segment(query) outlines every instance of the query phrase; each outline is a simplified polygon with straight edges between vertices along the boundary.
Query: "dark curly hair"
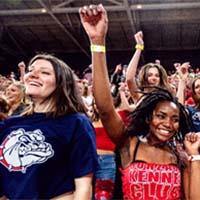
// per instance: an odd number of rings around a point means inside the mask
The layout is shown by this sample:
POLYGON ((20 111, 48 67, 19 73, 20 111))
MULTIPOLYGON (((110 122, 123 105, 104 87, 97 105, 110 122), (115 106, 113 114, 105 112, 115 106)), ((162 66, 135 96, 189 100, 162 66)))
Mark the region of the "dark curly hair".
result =
POLYGON ((176 136, 179 141, 182 141, 185 134, 191 131, 191 122, 188 114, 184 106, 178 102, 177 98, 172 95, 168 90, 158 87, 153 87, 154 89, 150 92, 146 93, 142 92, 144 96, 142 100, 133 112, 129 114, 129 124, 127 128, 127 134, 131 136, 146 136, 149 132, 149 124, 147 123, 147 119, 150 119, 157 104, 163 101, 169 101, 175 103, 179 109, 180 113, 179 125, 179 129, 177 134, 176 136))

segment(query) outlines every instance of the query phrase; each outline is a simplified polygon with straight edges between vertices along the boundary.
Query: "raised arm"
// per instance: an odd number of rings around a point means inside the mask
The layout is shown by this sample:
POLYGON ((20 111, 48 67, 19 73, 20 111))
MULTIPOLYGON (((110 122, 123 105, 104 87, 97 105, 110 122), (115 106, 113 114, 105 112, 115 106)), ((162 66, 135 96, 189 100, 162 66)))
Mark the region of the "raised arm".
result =
POLYGON ((189 66, 189 62, 186 62, 182 64, 182 65, 178 63, 176 64, 175 65, 176 68, 179 76, 178 88, 176 96, 177 96, 179 102, 183 105, 185 104, 185 96, 186 84, 188 76, 188 69, 190 65, 189 66))
POLYGON ((21 79, 19 80, 23 82, 24 80, 23 81, 24 78, 26 65, 25 64, 22 60, 18 65, 20 75, 19 79, 21 79))
POLYGON ((130 112, 134 110, 136 106, 135 105, 135 104, 130 105, 129 100, 128 102, 128 97, 126 95, 126 83, 121 82, 119 85, 120 85, 119 88, 119 94, 121 99, 121 103, 118 109, 121 110, 125 110, 130 112))
POLYGON ((185 136, 184 146, 185 145, 187 152, 191 157, 190 159, 189 172, 189 199, 192 200, 199 200, 200 194, 200 189, 199 191, 200 185, 200 157, 199 153, 200 143, 200 133, 190 133, 185 136))
POLYGON ((125 128, 124 124, 122 120, 116 111, 114 107, 110 89, 110 83, 107 69, 105 47, 105 42, 108 25, 108 21, 107 14, 102 4, 97 5, 93 5, 81 7, 79 11, 82 23, 85 30, 88 35, 91 45, 92 60, 93 70, 93 92, 95 99, 96 104, 99 111, 102 122, 106 131, 113 141, 115 143, 118 145, 120 141, 125 128))
POLYGON ((132 97, 134 102, 135 103, 136 103, 140 96, 140 94, 135 92, 136 91, 138 91, 138 89, 136 81, 136 73, 137 69, 141 54, 142 50, 142 49, 144 46, 143 35, 142 31, 140 31, 135 34, 136 45, 136 49, 134 54, 128 66, 127 72, 126 75, 126 81, 132 97))

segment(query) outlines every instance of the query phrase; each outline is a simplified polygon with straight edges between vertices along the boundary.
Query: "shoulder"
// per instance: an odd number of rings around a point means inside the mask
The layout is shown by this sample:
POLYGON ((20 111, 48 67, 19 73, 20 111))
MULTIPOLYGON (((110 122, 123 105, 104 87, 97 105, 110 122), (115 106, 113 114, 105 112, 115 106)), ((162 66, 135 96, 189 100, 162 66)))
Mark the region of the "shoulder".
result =
POLYGON ((6 125, 20 121, 22 118, 23 120, 23 117, 19 115, 13 115, 15 116, 11 116, 4 120, 0 122, 0 126, 6 125))
POLYGON ((79 113, 73 113, 75 114, 66 115, 62 117, 57 119, 58 123, 62 123, 67 129, 68 131, 71 130, 75 132, 83 133, 90 132, 94 132, 94 128, 91 121, 85 114, 79 113))
POLYGON ((122 167, 124 168, 131 164, 133 160, 135 149, 136 151, 136 147, 139 140, 138 138, 134 136, 135 137, 129 137, 129 138, 126 145, 123 145, 123 148, 120 148, 120 152, 122 163, 122 167))
POLYGON ((70 123, 75 124, 73 123, 86 124, 84 123, 89 124, 91 124, 91 121, 85 114, 81 113, 75 113, 73 114, 65 115, 60 118, 58 118, 58 120, 62 120, 66 122, 66 123, 70 123))
POLYGON ((101 121, 99 120, 97 121, 93 121, 92 123, 95 128, 100 127, 102 127, 103 126, 101 121))

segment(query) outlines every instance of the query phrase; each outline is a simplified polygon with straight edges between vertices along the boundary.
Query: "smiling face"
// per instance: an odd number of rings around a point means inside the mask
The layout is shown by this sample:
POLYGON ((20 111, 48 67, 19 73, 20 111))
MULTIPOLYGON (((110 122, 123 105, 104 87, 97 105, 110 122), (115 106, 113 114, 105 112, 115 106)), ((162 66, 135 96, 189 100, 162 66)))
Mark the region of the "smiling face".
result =
POLYGON ((165 101, 157 104, 157 105, 153 112, 152 118, 149 123, 150 129, 151 135, 150 133, 150 138, 154 138, 154 142, 165 142, 175 135, 178 130, 179 126, 179 110, 177 106, 173 102, 165 101))
POLYGON ((197 79, 194 83, 194 92, 193 93, 195 94, 193 94, 196 101, 199 102, 200 100, 200 79, 197 79))
POLYGON ((6 89, 6 98, 10 105, 20 103, 23 95, 23 93, 22 89, 18 88, 16 85, 12 84, 6 89))
POLYGON ((148 85, 153 86, 159 86, 160 82, 160 75, 158 69, 156 67, 152 67, 148 69, 147 75, 147 79, 148 85))
POLYGON ((39 59, 37 60, 36 60, 30 65, 28 69, 28 73, 25 74, 24 79, 25 86, 26 90, 26 94, 30 96, 36 101, 42 102, 46 100, 49 96, 56 88, 56 79, 54 70, 52 64, 48 61, 43 59, 39 59))

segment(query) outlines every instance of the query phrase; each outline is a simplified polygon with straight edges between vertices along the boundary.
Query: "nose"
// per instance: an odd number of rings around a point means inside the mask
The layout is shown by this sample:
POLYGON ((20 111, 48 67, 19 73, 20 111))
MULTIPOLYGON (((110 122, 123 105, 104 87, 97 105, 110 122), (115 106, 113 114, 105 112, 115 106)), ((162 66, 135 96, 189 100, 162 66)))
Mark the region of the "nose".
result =
POLYGON ((32 79, 32 77, 37 78, 39 76, 39 72, 36 70, 31 70, 33 71, 29 72, 29 75, 32 79))
POLYGON ((10 91, 10 90, 6 90, 6 92, 5 93, 7 97, 11 92, 10 91))
POLYGON ((157 80, 157 76, 152 76, 153 81, 154 80, 157 80))
POLYGON ((164 121, 164 125, 165 127, 170 128, 172 124, 171 121, 172 120, 168 117, 166 117, 164 121))

